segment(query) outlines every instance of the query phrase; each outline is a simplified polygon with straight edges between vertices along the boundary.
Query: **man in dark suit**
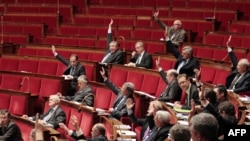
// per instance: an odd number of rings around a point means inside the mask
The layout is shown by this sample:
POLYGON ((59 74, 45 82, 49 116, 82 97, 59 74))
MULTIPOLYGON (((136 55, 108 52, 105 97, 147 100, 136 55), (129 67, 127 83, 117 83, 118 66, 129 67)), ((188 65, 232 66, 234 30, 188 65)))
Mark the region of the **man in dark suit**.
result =
POLYGON ((174 66, 174 70, 175 68, 179 74, 187 74, 188 77, 193 77, 195 76, 194 69, 196 68, 200 68, 199 61, 198 59, 193 57, 193 50, 191 46, 184 46, 182 49, 182 54, 178 51, 176 47, 174 47, 172 43, 169 39, 170 38, 166 37, 166 45, 169 51, 174 55, 177 60, 174 66))
POLYGON ((134 89, 134 84, 130 82, 125 82, 121 88, 120 89, 115 86, 105 75, 105 71, 103 67, 101 72, 100 70, 100 73, 103 78, 105 85, 113 91, 117 96, 116 100, 114 102, 113 107, 109 109, 111 119, 112 118, 120 119, 123 116, 127 116, 126 102, 127 100, 131 100, 134 101, 133 97, 134 89))
POLYGON ((159 57, 157 61, 156 59, 156 65, 161 77, 167 85, 164 91, 163 91, 158 99, 159 101, 170 102, 180 101, 181 95, 181 89, 178 84, 177 79, 178 74, 176 70, 172 69, 171 69, 167 71, 165 73, 160 65, 160 59, 159 57))
POLYGON ((182 92, 181 101, 176 101, 174 104, 174 108, 189 109, 191 109, 191 101, 192 99, 195 103, 195 104, 199 105, 200 104, 199 99, 199 93, 196 85, 191 83, 186 74, 179 74, 177 78, 178 82, 179 85, 182 90, 182 92))
POLYGON ((135 116, 132 109, 134 108, 135 103, 127 100, 126 105, 128 113, 128 116, 133 123, 142 127, 140 135, 140 140, 141 140, 145 139, 150 132, 154 129, 155 125, 154 121, 154 117, 156 113, 158 110, 162 110, 162 103, 156 100, 155 101, 151 101, 148 108, 146 118, 138 119, 135 116))
MULTIPOLYGON (((38 122, 39 123, 44 126, 53 127, 51 128, 57 129, 59 127, 59 123, 65 123, 66 121, 66 116, 65 112, 61 109, 59 105, 60 103, 60 99, 58 95, 51 95, 49 99, 49 103, 50 109, 45 113, 41 115, 40 116, 38 122)), ((23 115, 22 117, 30 120, 35 121, 35 116, 33 117, 28 117, 27 115, 23 115)))
POLYGON ((136 51, 133 51, 132 54, 130 61, 130 63, 124 65, 127 65, 125 66, 140 67, 145 68, 152 69, 153 64, 152 59, 152 55, 146 52, 144 48, 144 43, 142 41, 138 41, 137 43, 136 41, 135 47, 136 51))
POLYGON ((102 60, 101 63, 104 64, 114 63, 115 64, 123 64, 124 62, 124 56, 123 52, 119 49, 119 43, 117 41, 113 41, 112 36, 112 29, 113 19, 111 19, 108 30, 107 39, 107 46, 105 55, 102 60))
POLYGON ((229 56, 232 62, 233 66, 233 71, 227 76, 226 81, 226 86, 228 90, 237 93, 242 93, 250 91, 250 74, 249 67, 250 69, 250 64, 248 60, 249 59, 244 58, 240 59, 238 63, 236 56, 232 50, 232 48, 228 45, 230 41, 230 39, 227 44, 228 52, 229 52, 229 56))
POLYGON ((72 80, 70 88, 68 90, 67 94, 71 96, 75 94, 77 82, 77 78, 81 75, 85 75, 86 74, 85 69, 85 67, 81 65, 76 54, 72 54, 69 61, 64 58, 59 54, 57 53, 54 45, 52 45, 51 50, 52 48, 52 52, 57 59, 67 66, 63 74, 64 75, 66 79, 68 79, 72 80))
POLYGON ((150 133, 145 139, 142 140, 145 141, 164 141, 168 136, 169 131, 172 126, 172 124, 170 124, 171 115, 170 114, 168 111, 160 110, 158 111, 157 111, 154 117, 155 126, 153 130, 150 133))
POLYGON ((176 48, 181 46, 185 39, 186 33, 186 32, 182 27, 182 22, 179 20, 175 20, 173 24, 173 26, 169 26, 169 27, 162 22, 158 17, 159 13, 159 11, 158 11, 154 13, 154 16, 153 14, 155 20, 163 30, 167 30, 168 33, 167 33, 169 37, 172 42, 173 46, 177 47, 176 48))
POLYGON ((92 89, 90 85, 88 85, 88 80, 86 76, 84 75, 82 75, 78 77, 78 81, 79 91, 73 96, 62 96, 62 94, 61 93, 57 93, 57 94, 60 98, 65 99, 69 101, 73 101, 81 103, 84 105, 91 106, 93 106, 94 100, 93 90, 92 89))
POLYGON ((0 110, 0 140, 3 141, 23 141, 21 132, 19 127, 12 121, 10 120, 11 116, 8 110, 0 110))
POLYGON ((74 126, 75 130, 75 131, 68 129, 68 128, 65 124, 61 123, 60 122, 60 127, 66 131, 66 133, 76 140, 79 141, 83 140, 92 141, 108 141, 107 137, 105 135, 106 130, 105 129, 104 125, 101 123, 97 123, 92 127, 91 138, 87 139, 83 133, 79 126, 77 117, 73 115, 70 120, 71 124, 74 126))

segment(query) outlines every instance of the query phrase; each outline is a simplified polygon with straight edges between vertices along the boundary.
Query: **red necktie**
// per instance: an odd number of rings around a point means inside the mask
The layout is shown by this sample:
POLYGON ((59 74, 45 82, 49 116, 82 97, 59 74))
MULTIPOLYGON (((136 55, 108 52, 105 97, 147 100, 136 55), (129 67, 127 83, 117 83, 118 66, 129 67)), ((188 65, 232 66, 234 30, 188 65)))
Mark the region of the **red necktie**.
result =
POLYGON ((182 105, 185 105, 186 95, 187 95, 185 91, 182 91, 181 100, 182 101, 180 101, 182 105))

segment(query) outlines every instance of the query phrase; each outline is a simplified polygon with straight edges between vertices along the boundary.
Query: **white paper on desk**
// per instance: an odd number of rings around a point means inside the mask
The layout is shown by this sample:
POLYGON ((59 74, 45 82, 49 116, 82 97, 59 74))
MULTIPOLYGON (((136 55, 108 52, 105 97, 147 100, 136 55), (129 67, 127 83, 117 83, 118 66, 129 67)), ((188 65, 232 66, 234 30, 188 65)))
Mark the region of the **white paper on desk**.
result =
POLYGON ((178 123, 182 125, 188 125, 188 121, 182 120, 178 120, 178 123))
POLYGON ((183 114, 179 113, 178 114, 177 112, 176 117, 181 120, 181 119, 185 119, 183 120, 188 119, 188 115, 183 114))
POLYGON ((168 102, 166 102, 166 105, 173 107, 174 105, 174 103, 168 102))
POLYGON ((243 97, 239 97, 240 101, 245 102, 250 102, 250 97, 249 96, 245 96, 243 97))
POLYGON ((132 128, 128 125, 122 124, 120 125, 114 125, 117 129, 126 130, 130 130, 132 128))
POLYGON ((136 133, 134 131, 124 130, 117 130, 117 133, 121 136, 125 136, 136 137, 136 133))
POLYGON ((138 93, 142 95, 144 95, 152 99, 155 99, 156 97, 151 95, 148 93, 141 91, 135 91, 138 93))
POLYGON ((128 139, 124 138, 126 139, 119 137, 118 136, 117 141, 136 141, 136 139, 128 139))

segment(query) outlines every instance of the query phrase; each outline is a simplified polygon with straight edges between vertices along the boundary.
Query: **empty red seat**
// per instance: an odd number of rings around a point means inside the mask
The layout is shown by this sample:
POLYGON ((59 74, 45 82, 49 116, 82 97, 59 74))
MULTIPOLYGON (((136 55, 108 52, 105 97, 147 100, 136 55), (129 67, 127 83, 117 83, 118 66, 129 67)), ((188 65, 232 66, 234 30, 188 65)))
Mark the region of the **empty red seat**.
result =
POLYGON ((225 85, 227 75, 228 76, 230 72, 230 71, 225 70, 221 69, 217 69, 215 74, 214 79, 212 83, 213 84, 217 85, 220 84, 225 85))
POLYGON ((144 74, 143 74, 138 71, 139 72, 135 71, 129 71, 127 75, 127 80, 125 81, 134 83, 135 90, 140 90, 141 88, 141 87, 143 80, 144 74))
POLYGON ((10 94, 2 93, 0 93, 0 98, 1 96, 0 103, 0 109, 9 109, 10 100, 11 96, 10 94))
POLYGON ((19 63, 19 59, 13 58, 1 58, 0 69, 3 70, 14 71, 18 71, 19 63))
POLYGON ((37 50, 33 48, 19 48, 18 50, 18 54, 21 55, 34 56, 37 54, 37 52, 36 54, 37 50))
POLYGON ((56 75, 57 71, 58 62, 53 61, 39 60, 38 69, 37 73, 42 74, 56 75), (48 66, 50 67, 45 67, 48 66))
POLYGON ((110 80, 119 87, 123 87, 121 86, 125 83, 123 82, 126 82, 127 76, 127 70, 121 68, 117 68, 113 67, 111 70, 109 77, 110 80))
POLYGON ((144 75, 141 88, 140 91, 142 91, 148 93, 152 95, 155 95, 155 93, 157 89, 159 82, 159 78, 161 78, 157 75, 151 74, 153 75, 149 74, 144 74, 144 75))
POLYGON ((22 80, 23 79, 19 76, 15 75, 9 75, 6 74, 2 75, 1 87, 0 85, 0 87, 4 89, 19 90, 20 90, 20 84, 22 80))
POLYGON ((36 73, 38 72, 38 60, 32 60, 24 59, 20 59, 18 71, 23 71, 27 72, 36 73))
POLYGON ((22 84, 20 90, 24 92, 30 92, 32 94, 39 94, 41 85, 41 78, 31 77, 22 77, 22 84))
MULTIPOLYGON (((53 54, 50 49, 37 49, 37 55, 36 53, 37 56, 46 57, 52 57, 53 55, 53 54)), ((58 51, 58 53, 59 53, 59 52, 58 51)))
POLYGON ((197 58, 208 59, 212 60, 213 56, 213 48, 205 48, 199 47, 197 51, 197 55, 196 56, 197 58))
POLYGON ((96 53, 92 52, 94 53, 90 53, 88 59, 88 60, 93 61, 95 61, 100 62, 103 58, 105 52, 101 53, 96 53))
POLYGON ((210 67, 203 65, 205 66, 201 66, 201 81, 203 82, 212 83, 213 82, 216 71, 216 68, 211 67, 210 65, 210 67))
POLYGON ((110 90, 106 88, 97 87, 96 89, 95 98, 95 103, 94 103, 96 108, 99 108, 107 110, 109 109, 111 99, 112 95, 112 94, 111 90, 110 90), (104 99, 106 100, 103 100, 104 99))
POLYGON ((9 109, 10 113, 15 114, 13 115, 18 115, 20 116, 26 114, 27 116, 28 112, 27 112, 29 108, 27 108, 31 105, 28 105, 28 101, 27 96, 17 95, 12 95, 10 100, 10 104, 9 109))

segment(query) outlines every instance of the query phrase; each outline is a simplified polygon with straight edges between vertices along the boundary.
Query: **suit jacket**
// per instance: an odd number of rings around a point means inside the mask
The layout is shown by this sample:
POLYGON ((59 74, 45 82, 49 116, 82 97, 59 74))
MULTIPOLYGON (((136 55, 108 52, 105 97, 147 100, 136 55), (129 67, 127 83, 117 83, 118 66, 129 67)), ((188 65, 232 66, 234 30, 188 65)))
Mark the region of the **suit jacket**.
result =
POLYGON ((163 127, 159 128, 156 127, 153 129, 153 133, 154 132, 152 136, 148 136, 150 137, 145 141, 164 141, 168 136, 169 131, 172 126, 171 124, 165 124, 163 127))
MULTIPOLYGON (((243 92, 250 91, 250 73, 248 70, 238 81, 235 85, 235 89, 233 90, 235 93, 239 93, 243 92)), ((233 68, 234 70, 227 76, 226 81, 226 87, 229 88, 236 75, 238 74, 237 67, 238 62, 236 57, 234 53, 231 51, 230 53, 229 51, 229 56, 233 64, 233 68)))
POLYGON ((117 96, 116 100, 114 102, 113 106, 114 110, 110 113, 112 115, 110 116, 117 119, 121 119, 119 118, 123 116, 127 116, 126 100, 129 98, 131 98, 133 101, 133 95, 127 96, 126 95, 126 99, 121 102, 117 108, 116 110, 115 108, 120 101, 120 99, 124 96, 121 92, 121 90, 117 87, 110 81, 107 79, 108 80, 104 81, 105 85, 113 91, 117 96))
POLYGON ((162 70, 159 72, 162 79, 163 79, 167 86, 166 86, 167 88, 163 91, 161 95, 158 99, 159 101, 172 102, 176 101, 180 101, 181 96, 182 92, 182 91, 178 84, 177 80, 173 80, 170 84, 167 80, 166 77, 166 73, 162 70))
MULTIPOLYGON (((181 73, 187 74, 188 77, 194 77, 195 73, 194 72, 194 68, 198 68, 200 67, 199 62, 199 60, 197 58, 191 57, 185 65, 180 69, 179 74, 183 74, 181 73)), ((174 69, 178 70, 177 69, 180 64, 184 60, 181 54, 176 48, 177 47, 174 47, 171 41, 167 41, 166 44, 167 47, 170 52, 174 55, 177 60, 175 64, 174 69)))
POLYGON ((93 92, 92 88, 88 85, 86 87, 80 90, 73 96, 66 96, 65 99, 71 101, 75 101, 81 103, 83 102, 83 104, 89 106, 93 106, 94 97, 93 96, 89 96, 87 95, 92 94, 93 94, 93 92), (84 96, 88 96, 87 98, 83 101, 83 99, 86 97, 84 96))
POLYGON ((137 125, 142 126, 141 132, 140 135, 140 139, 142 140, 144 136, 146 129, 147 131, 148 125, 151 131, 155 126, 155 124, 153 118, 154 118, 152 114, 152 116, 146 116, 146 118, 137 119, 134 114, 133 111, 130 115, 129 113, 128 116, 133 123, 137 125))
POLYGON ((14 122, 10 121, 8 124, 8 125, 5 126, 0 128, 1 131, 0 138, 1 141, 23 141, 22 136, 20 129, 14 122))
MULTIPOLYGON (((77 84, 77 80, 80 75, 86 75, 85 68, 86 67, 82 66, 79 62, 76 66, 73 76, 72 84, 76 85, 77 84)), ((69 60, 67 60, 64 58, 59 54, 57 54, 56 58, 61 62, 67 66, 67 67, 63 73, 65 75, 69 75, 70 73, 70 71, 72 67, 70 64, 69 60)))
POLYGON ((200 104, 199 97, 199 93, 196 85, 192 84, 191 85, 189 92, 189 94, 190 95, 186 96, 185 103, 186 104, 182 106, 182 109, 191 109, 191 100, 192 98, 197 106, 198 105, 200 104), (188 101, 189 99, 189 103, 190 105, 188 105, 188 101))
MULTIPOLYGON (((153 64, 152 61, 152 55, 146 52, 144 52, 144 53, 139 64, 136 64, 136 67, 142 67, 150 69, 152 69, 153 64)), ((136 63, 137 60, 139 56, 139 54, 137 54, 132 58, 131 57, 130 62, 136 63)))
POLYGON ((85 137, 85 135, 80 131, 76 131, 78 132, 74 131, 71 136, 73 138, 78 141, 82 141, 80 140, 85 141, 83 140, 92 141, 108 141, 107 137, 105 136, 101 136, 101 135, 96 137, 90 138, 89 139, 85 137))
MULTIPOLYGON (((65 123, 66 121, 66 115, 64 111, 62 111, 64 110, 60 108, 60 107, 59 105, 57 109, 56 109, 51 117, 47 122, 49 124, 53 125, 55 129, 59 128, 59 123, 65 123)), ((47 112, 41 115, 40 115, 39 119, 43 120, 45 117, 46 116, 49 114, 50 110, 50 108, 47 112)), ((35 120, 35 117, 33 117, 33 120, 35 120)))
MULTIPOLYGON (((109 57, 106 59, 105 60, 103 63, 110 63, 119 64, 123 64, 124 62, 124 56, 123 52, 119 49, 118 49, 113 53, 111 53, 109 57)), ((104 57, 110 53, 109 48, 109 44, 112 40, 112 33, 108 33, 107 38, 107 45, 106 52, 104 57)))
MULTIPOLYGON (((186 31, 183 29, 182 28, 177 30, 176 32, 173 26, 169 26, 171 27, 168 27, 168 35, 175 47, 176 46, 180 46, 182 42, 184 42, 185 41, 186 31)), ((159 18, 157 21, 157 22, 162 29, 165 30, 166 26, 159 18)))

